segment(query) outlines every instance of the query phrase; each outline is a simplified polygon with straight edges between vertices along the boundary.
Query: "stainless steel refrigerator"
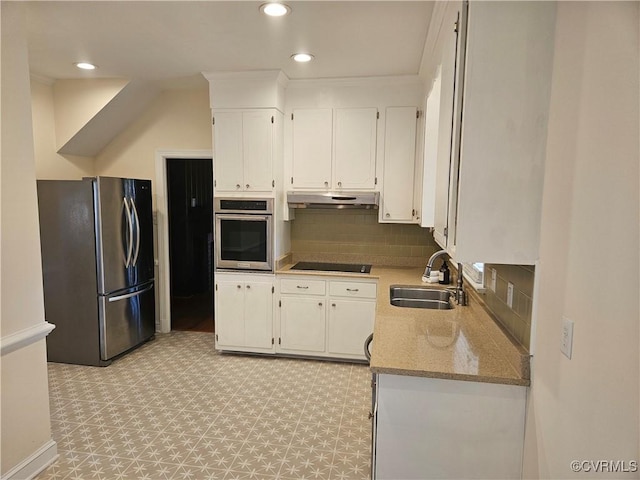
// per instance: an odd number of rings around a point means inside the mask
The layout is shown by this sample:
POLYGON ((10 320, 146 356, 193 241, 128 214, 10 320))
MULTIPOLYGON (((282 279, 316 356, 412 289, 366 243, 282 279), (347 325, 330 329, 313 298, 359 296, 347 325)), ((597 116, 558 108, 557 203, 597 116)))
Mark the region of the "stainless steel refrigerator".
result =
POLYGON ((42 180, 37 181, 46 320, 56 326, 47 339, 48 361, 89 365, 106 366, 117 356, 150 339, 155 332, 153 225, 151 181, 143 180, 103 177, 97 177, 74 181, 42 180))

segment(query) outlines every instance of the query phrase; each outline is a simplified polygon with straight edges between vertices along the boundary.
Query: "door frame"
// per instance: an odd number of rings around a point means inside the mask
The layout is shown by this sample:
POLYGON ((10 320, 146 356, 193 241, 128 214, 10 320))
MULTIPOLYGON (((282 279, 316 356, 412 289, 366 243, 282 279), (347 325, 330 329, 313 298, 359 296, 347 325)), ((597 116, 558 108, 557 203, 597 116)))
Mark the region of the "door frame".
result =
POLYGON ((156 323, 156 330, 161 333, 167 333, 171 331, 171 320, 170 316, 171 308, 170 279, 169 240, 167 182, 166 161, 173 159, 183 159, 206 160, 211 162, 213 172, 213 150, 186 150, 157 150, 155 154, 155 164, 156 178, 154 192, 156 208, 155 221, 157 232, 157 260, 156 265, 157 307, 158 319, 156 323))

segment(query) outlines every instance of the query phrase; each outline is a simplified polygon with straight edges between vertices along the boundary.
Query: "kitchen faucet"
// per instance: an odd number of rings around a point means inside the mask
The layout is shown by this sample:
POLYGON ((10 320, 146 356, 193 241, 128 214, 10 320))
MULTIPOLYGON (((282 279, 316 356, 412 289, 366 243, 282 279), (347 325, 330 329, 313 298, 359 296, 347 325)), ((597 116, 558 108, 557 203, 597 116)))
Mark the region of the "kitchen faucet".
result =
POLYGON ((432 270, 434 260, 438 257, 447 253, 444 249, 434 253, 429 259, 423 275, 422 280, 424 282, 426 282, 430 275, 432 270))
MULTIPOLYGON (((463 306, 467 305, 467 298, 466 291, 464 291, 463 278, 463 266, 461 262, 457 264, 458 271, 456 288, 455 291, 451 290, 456 299, 457 304, 463 306)), ((422 278, 422 282, 426 282, 430 275, 433 267, 433 263, 436 258, 443 255, 447 253, 447 251, 443 249, 434 253, 429 259, 422 278)))

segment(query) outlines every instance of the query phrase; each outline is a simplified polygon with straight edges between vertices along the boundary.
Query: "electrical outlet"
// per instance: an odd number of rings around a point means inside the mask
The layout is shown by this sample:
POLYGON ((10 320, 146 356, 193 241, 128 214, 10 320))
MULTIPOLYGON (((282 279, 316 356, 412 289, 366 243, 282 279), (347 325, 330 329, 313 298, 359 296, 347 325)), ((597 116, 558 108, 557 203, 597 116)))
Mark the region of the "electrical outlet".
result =
POLYGON ((514 285, 510 282, 508 282, 507 291, 507 304, 509 308, 513 308, 513 307, 514 285))
POLYGON ((490 290, 494 292, 494 294, 496 290, 497 276, 497 270, 492 268, 491 271, 490 285, 489 286, 490 290))
POLYGON ((574 322, 566 317, 562 317, 562 322, 561 347, 561 351, 567 358, 571 359, 572 353, 573 332, 574 326, 574 322))

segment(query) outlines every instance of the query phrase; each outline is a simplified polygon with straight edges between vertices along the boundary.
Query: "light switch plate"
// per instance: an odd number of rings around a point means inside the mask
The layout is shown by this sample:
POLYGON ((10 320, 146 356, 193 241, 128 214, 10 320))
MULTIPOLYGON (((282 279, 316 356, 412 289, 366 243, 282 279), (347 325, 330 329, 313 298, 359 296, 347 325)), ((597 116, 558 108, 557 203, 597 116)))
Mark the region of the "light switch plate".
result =
POLYGON ((561 352, 568 358, 571 359, 572 353, 573 333, 574 325, 573 321, 563 316, 562 321, 561 348, 561 352))
POLYGON ((490 290, 494 292, 495 294, 496 289, 497 277, 497 273, 496 269, 491 268, 493 269, 489 270, 491 271, 490 285, 489 286, 490 290))
POLYGON ((509 308, 513 308, 514 285, 510 282, 508 282, 507 289, 507 304, 509 308))

